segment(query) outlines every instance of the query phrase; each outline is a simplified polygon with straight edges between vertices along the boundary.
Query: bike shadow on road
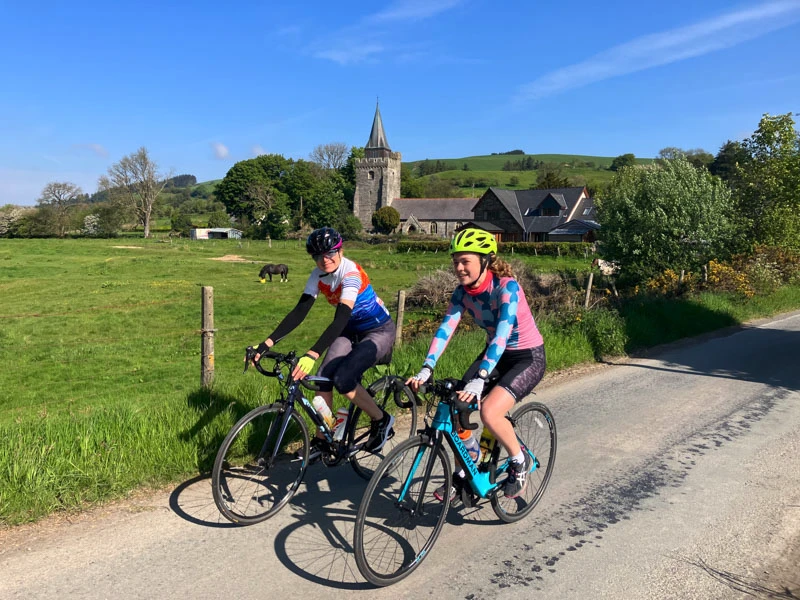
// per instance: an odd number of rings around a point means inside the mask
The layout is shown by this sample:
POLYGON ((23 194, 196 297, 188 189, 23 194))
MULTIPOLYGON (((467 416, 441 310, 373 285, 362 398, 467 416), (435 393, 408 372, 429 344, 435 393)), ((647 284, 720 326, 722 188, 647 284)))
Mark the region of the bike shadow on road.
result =
POLYGON ((368 482, 361 478, 346 464, 328 468, 318 463, 308 469, 303 484, 288 506, 293 522, 282 528, 275 538, 274 547, 276 556, 287 569, 306 580, 337 589, 351 590, 372 589, 372 585, 364 581, 357 568, 352 544, 358 505, 368 482))
POLYGON ((187 480, 176 487, 169 497, 169 507, 179 517, 193 524, 214 528, 231 528, 237 526, 224 518, 219 512, 214 502, 211 487, 211 475, 199 475, 187 480))

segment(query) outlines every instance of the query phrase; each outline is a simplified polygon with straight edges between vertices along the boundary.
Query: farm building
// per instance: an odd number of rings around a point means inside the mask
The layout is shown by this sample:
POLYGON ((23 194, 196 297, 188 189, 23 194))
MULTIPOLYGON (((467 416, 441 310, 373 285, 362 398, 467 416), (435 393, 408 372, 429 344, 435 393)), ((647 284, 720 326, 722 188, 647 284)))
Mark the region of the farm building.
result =
POLYGON ((196 228, 191 230, 190 235, 191 239, 201 240, 210 239, 241 239, 242 235, 242 231, 234 228, 196 228))

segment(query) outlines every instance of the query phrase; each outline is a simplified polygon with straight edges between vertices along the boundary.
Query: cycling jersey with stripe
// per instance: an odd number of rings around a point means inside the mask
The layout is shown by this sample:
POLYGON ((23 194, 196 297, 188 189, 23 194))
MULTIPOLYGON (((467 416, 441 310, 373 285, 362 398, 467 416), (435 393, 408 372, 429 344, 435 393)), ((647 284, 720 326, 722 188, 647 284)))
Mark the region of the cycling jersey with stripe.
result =
POLYGON ((510 277, 501 278, 491 273, 476 295, 469 294, 463 286, 458 286, 453 293, 444 318, 431 343, 424 364, 432 369, 448 344, 465 310, 473 317, 476 323, 487 332, 487 349, 479 368, 491 373, 506 348, 518 350, 534 348, 543 345, 543 340, 531 313, 523 291, 516 280, 510 277))
POLYGON ((339 267, 332 273, 327 274, 317 267, 313 269, 303 292, 316 298, 320 291, 330 304, 336 306, 343 300, 350 300, 355 302, 347 327, 357 332, 362 332, 370 330, 390 320, 390 314, 372 287, 368 275, 360 266, 350 259, 342 257, 339 267))

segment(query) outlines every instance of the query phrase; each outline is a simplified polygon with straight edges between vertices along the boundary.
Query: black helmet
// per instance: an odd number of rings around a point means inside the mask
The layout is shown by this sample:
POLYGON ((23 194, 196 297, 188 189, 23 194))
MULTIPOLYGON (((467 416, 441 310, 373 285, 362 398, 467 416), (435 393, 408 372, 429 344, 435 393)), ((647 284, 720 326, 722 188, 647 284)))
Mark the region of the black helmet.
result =
POLYGON ((306 245, 306 249, 309 254, 314 255, 324 254, 336 250, 340 249, 343 243, 343 239, 339 233, 334 229, 329 227, 322 227, 311 232, 307 239, 306 245))

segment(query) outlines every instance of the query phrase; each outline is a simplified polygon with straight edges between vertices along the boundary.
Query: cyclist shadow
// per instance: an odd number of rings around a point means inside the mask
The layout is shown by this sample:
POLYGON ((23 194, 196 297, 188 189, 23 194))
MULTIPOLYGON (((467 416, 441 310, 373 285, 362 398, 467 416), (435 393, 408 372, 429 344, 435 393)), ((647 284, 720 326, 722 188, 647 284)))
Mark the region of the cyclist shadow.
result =
POLYGON ((176 515, 193 524, 214 528, 228 528, 237 527, 237 525, 228 521, 219 512, 213 499, 211 488, 211 475, 198 475, 178 485, 169 496, 169 507, 176 515))
POLYGON ((360 477, 346 464, 330 468, 317 464, 310 467, 304 479, 304 486, 292 499, 290 503, 296 522, 282 529, 275 538, 274 545, 276 556, 290 571, 307 580, 335 588, 348 590, 373 589, 372 585, 364 581, 357 568, 352 544, 355 520, 359 502, 368 482, 360 477), (323 470, 331 474, 328 478, 323 475, 323 470))

